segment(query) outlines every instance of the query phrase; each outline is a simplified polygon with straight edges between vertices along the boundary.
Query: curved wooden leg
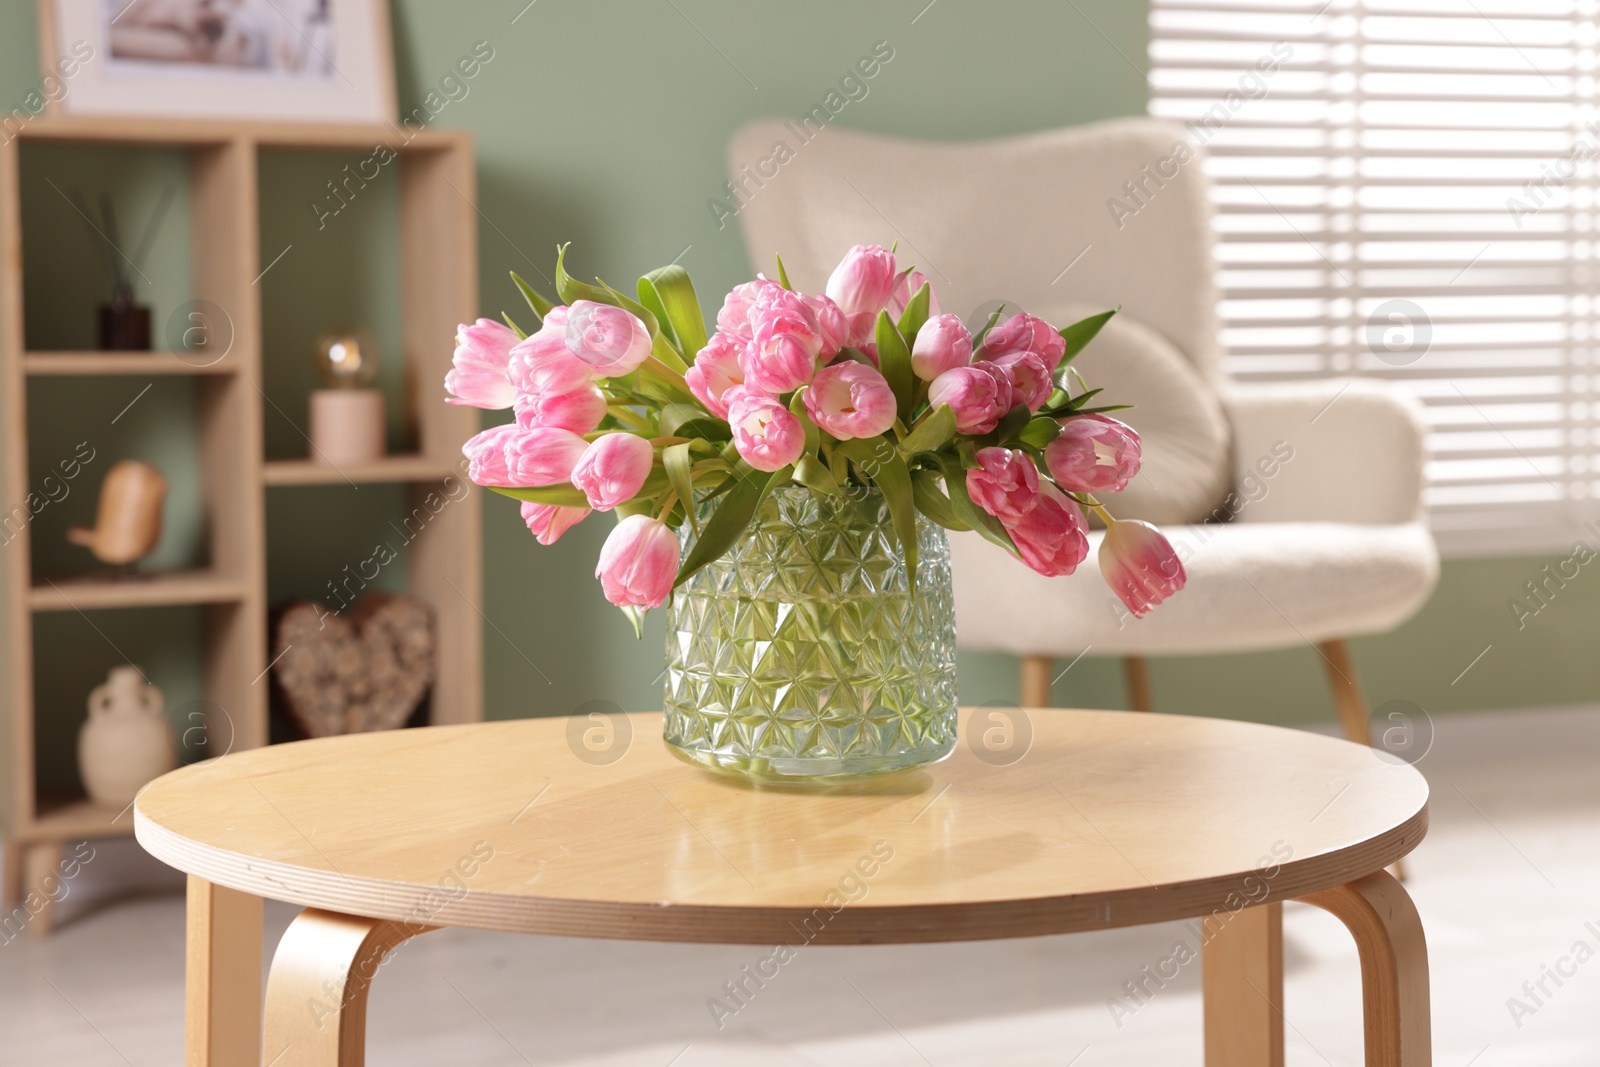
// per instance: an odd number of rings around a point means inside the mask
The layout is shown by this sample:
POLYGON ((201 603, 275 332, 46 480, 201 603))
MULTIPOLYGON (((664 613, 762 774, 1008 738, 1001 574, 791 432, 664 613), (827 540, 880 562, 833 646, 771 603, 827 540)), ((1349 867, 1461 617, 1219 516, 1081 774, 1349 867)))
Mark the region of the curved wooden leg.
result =
POLYGON ((1149 678, 1147 659, 1141 656, 1128 656, 1123 658, 1130 710, 1148 712, 1153 710, 1153 698, 1149 678))
POLYGON ((1050 707, 1052 702, 1051 690, 1053 661, 1050 656, 1024 656, 1021 661, 1020 704, 1024 707, 1050 707))
POLYGON ((1385 871, 1378 871, 1354 882, 1300 898, 1337 916, 1353 934, 1360 958, 1364 1009, 1365 1059, 1366 1067, 1431 1067, 1431 1028, 1428 965, 1424 934, 1416 908, 1402 885, 1385 871))
POLYGON ((265 1012, 264 1063, 279 1067, 363 1067, 367 995, 370 984, 385 956, 405 940, 435 928, 388 920, 367 919, 308 908, 295 918, 278 945, 268 977, 265 1012))
MULTIPOLYGON (((1344 640, 1334 639, 1322 642, 1318 645, 1341 724, 1348 739, 1359 744, 1371 745, 1369 709, 1351 656, 1344 640)), ((1393 868, 1395 876, 1403 880, 1405 876, 1402 861, 1396 861, 1393 868)))
POLYGON ((1277 902, 1209 918, 1203 924, 1202 968, 1205 1062, 1208 1067, 1284 1067, 1284 1041, 1282 929, 1282 905, 1277 902))

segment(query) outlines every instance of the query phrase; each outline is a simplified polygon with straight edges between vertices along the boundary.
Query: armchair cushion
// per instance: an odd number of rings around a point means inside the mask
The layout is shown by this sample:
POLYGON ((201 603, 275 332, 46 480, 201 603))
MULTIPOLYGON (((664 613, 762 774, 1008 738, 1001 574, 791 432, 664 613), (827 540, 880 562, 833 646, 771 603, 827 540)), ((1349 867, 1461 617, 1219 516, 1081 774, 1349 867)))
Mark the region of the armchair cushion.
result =
POLYGON ((1262 650, 1387 631, 1414 614, 1430 593, 1438 575, 1438 556, 1427 526, 1421 521, 1387 526, 1368 526, 1340 523, 1213 523, 1166 528, 1188 574, 1188 586, 1141 620, 1131 617, 1099 575, 1096 555, 1103 533, 1092 532, 1089 558, 1073 577, 1041 577, 1001 549, 968 532, 950 534, 959 646, 968 649, 1071 658, 1087 650, 1090 655, 1162 655, 1262 650))
MULTIPOLYGON (((1147 325, 1123 313, 1113 317, 1073 363, 1091 387, 1105 389, 1103 396, 1134 407, 1112 415, 1133 427, 1141 435, 1143 460, 1141 472, 1122 493, 1105 495, 1104 502, 1118 518, 1136 518, 1159 524, 1198 522, 1215 512, 1223 502, 1231 477, 1230 428, 1217 390, 1171 342, 1147 325)), ((1054 322, 1066 323, 1105 309, 1073 306, 1058 313, 1048 308, 1036 310, 1054 322)))

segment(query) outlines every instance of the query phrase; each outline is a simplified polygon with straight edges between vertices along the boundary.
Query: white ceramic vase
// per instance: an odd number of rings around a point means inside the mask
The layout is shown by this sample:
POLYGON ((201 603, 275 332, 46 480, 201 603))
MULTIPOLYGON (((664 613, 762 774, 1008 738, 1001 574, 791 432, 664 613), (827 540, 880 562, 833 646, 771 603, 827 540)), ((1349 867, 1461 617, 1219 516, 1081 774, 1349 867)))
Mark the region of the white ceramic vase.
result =
POLYGON ((160 690, 146 682, 137 666, 123 665, 112 668, 105 683, 93 689, 88 701, 89 718, 78 734, 78 757, 80 773, 90 799, 99 803, 121 806, 131 803, 140 787, 177 765, 172 729, 165 715, 164 699, 160 690))

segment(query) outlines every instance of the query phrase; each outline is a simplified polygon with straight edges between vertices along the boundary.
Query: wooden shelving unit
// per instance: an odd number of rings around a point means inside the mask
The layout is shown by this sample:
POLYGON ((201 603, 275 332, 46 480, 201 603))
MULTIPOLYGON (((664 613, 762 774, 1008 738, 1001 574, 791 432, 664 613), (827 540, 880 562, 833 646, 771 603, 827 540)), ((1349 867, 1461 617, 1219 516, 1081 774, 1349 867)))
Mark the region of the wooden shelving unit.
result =
MULTIPOLYGON (((202 505, 208 538, 205 562, 195 570, 152 575, 65 578, 33 572, 26 526, 0 555, 0 831, 6 879, 0 886, 0 913, 10 910, 32 882, 53 869, 68 841, 131 834, 132 816, 74 795, 46 795, 38 789, 35 770, 34 617, 38 613, 196 605, 202 609, 204 700, 227 714, 228 724, 206 724, 214 735, 225 728, 236 750, 268 741, 268 685, 256 684, 268 666, 266 513, 272 506, 268 487, 381 482, 407 484, 410 506, 419 504, 448 476, 461 477, 459 444, 476 430, 476 412, 439 402, 454 327, 477 313, 475 175, 470 134, 444 130, 401 131, 388 127, 92 119, 65 116, 32 123, 0 147, 0 434, 6 435, 0 499, 8 507, 29 493, 27 378, 50 376, 189 376, 194 379, 202 505), (309 460, 263 459, 261 308, 258 179, 261 149, 370 151, 382 141, 399 152, 400 214, 402 337, 408 389, 404 411, 418 451, 343 470, 309 460), (20 153, 36 142, 182 149, 189 154, 193 298, 225 308, 235 333, 225 355, 212 361, 199 354, 25 350, 20 153)), ((433 722, 462 722, 482 718, 480 519, 475 495, 437 514, 407 550, 409 590, 432 604, 438 629, 438 669, 431 700, 433 722)), ((85 677, 84 696, 101 679, 85 677)))

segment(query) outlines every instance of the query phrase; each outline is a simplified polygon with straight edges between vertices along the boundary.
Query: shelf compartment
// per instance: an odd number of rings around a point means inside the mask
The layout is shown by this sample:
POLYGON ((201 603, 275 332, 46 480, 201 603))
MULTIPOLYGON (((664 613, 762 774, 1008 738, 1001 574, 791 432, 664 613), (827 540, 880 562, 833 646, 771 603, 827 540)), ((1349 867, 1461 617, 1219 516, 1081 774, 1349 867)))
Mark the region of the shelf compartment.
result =
POLYGON ((35 817, 24 833, 28 839, 39 841, 64 841, 124 836, 132 836, 134 820, 131 805, 124 807, 98 803, 89 799, 81 793, 42 791, 38 797, 35 817))
POLYGON ((30 591, 30 606, 35 612, 110 609, 155 606, 226 603, 244 599, 247 591, 245 581, 206 570, 188 570, 166 573, 120 577, 89 575, 54 577, 36 576, 30 591))
POLYGON ((391 455, 368 463, 335 465, 311 459, 269 460, 263 464, 263 480, 267 486, 301 486, 397 482, 428 482, 441 480, 449 475, 460 473, 458 462, 417 455, 391 455))
POLYGON ((215 363, 199 366, 185 360, 188 354, 171 352, 37 351, 24 354, 24 372, 31 376, 206 375, 232 374, 237 362, 220 357, 215 363))

